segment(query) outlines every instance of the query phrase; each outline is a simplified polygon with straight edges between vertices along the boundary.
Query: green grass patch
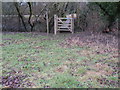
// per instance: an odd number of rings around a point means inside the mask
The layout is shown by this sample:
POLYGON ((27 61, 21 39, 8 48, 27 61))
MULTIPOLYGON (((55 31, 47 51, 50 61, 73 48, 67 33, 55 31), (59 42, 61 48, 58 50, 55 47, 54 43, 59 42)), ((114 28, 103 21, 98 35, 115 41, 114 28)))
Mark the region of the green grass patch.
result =
MULTIPOLYGON (((93 64, 94 65, 96 61, 102 60, 103 62, 101 63, 106 63, 113 62, 117 59, 104 60, 109 56, 109 54, 105 55, 99 54, 90 54, 85 55, 86 53, 82 55, 81 52, 85 50, 86 51, 92 51, 92 49, 88 48, 85 46, 81 47, 77 46, 67 47, 69 48, 60 46, 60 43, 63 43, 68 36, 69 38, 71 34, 59 34, 55 36, 56 35, 35 35, 31 33, 20 33, 12 34, 14 33, 9 33, 7 34, 3 34, 2 37, 2 44, 4 44, 4 46, 2 46, 2 61, 3 69, 2 67, 3 72, 3 76, 7 76, 10 73, 14 71, 18 72, 20 71, 28 76, 24 81, 29 80, 27 81, 32 82, 35 84, 32 86, 39 88, 49 87, 54 88, 78 88, 97 87, 110 87, 108 86, 103 86, 93 80, 93 82, 90 82, 78 81, 78 78, 85 75, 85 74, 92 65, 93 64), (55 70, 60 69, 61 69, 62 67, 63 71, 59 72, 55 70), (74 75, 77 74, 77 76, 74 75)), ((107 76, 106 75, 107 79, 116 81, 118 77, 114 76, 116 77, 111 76, 107 76)), ((25 89, 28 85, 24 85, 25 89)), ((17 73, 13 74, 16 75, 16 74, 17 73)))

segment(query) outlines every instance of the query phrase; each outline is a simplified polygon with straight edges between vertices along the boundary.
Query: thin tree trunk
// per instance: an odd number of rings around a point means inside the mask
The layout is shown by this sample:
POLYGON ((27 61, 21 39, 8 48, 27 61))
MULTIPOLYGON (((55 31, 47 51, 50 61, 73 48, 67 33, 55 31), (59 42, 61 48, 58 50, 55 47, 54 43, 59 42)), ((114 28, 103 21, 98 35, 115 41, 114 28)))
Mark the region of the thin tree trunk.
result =
POLYGON ((26 25, 24 21, 23 17, 20 12, 18 5, 18 3, 16 2, 14 2, 15 7, 18 13, 18 15, 22 21, 22 23, 26 31, 27 31, 26 25))
POLYGON ((30 12, 28 23, 29 23, 31 28, 31 32, 32 32, 34 27, 34 23, 35 22, 31 23, 32 14, 32 10, 31 3, 29 1, 28 4, 30 12))

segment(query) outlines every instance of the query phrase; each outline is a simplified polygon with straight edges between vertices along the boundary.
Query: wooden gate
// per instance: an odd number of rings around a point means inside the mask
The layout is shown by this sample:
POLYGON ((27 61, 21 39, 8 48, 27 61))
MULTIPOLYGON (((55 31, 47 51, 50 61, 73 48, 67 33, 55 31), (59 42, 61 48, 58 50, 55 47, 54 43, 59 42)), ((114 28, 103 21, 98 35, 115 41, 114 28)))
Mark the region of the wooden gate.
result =
POLYGON ((74 31, 74 19, 72 18, 61 18, 63 17, 60 18, 59 16, 59 19, 57 15, 54 15, 54 34, 57 35, 55 34, 59 31, 68 31, 72 32, 73 35, 74 31))

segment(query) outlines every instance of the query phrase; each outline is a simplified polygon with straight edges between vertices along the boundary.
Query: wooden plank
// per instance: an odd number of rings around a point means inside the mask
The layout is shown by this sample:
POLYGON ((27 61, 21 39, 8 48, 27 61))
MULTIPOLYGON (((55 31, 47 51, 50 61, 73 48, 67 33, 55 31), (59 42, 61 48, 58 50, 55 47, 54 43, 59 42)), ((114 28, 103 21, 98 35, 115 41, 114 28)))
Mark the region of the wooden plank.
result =
POLYGON ((72 19, 72 35, 74 32, 74 19, 72 19))
POLYGON ((58 29, 70 29, 68 30, 72 31, 71 27, 58 27, 58 29))
POLYGON ((72 27, 70 27, 58 27, 58 29, 67 28, 65 29, 70 28, 72 27))
POLYGON ((57 19, 67 19, 65 20, 70 19, 70 20, 74 18, 60 18, 60 17, 57 19))
POLYGON ((58 20, 58 25, 59 23, 68 24, 72 24, 70 22, 62 21, 63 22, 59 21, 58 20))
POLYGON ((58 22, 58 26, 62 25, 66 25, 67 26, 72 25, 68 23, 69 24, 64 23, 66 24, 59 24, 58 22))
POLYGON ((68 29, 58 29, 58 31, 71 31, 68 29))
POLYGON ((73 18, 71 21, 71 29, 73 35, 73 27, 72 22, 73 24, 73 18))
POLYGON ((60 19, 58 17, 58 21, 62 23, 65 23, 60 19))

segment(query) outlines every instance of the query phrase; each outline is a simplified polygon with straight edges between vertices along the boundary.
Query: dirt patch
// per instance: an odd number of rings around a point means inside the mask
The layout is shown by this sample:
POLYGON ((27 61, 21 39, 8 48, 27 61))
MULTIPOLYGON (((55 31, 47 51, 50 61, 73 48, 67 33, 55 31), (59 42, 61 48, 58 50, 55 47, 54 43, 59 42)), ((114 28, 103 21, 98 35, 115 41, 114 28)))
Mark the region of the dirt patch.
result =
POLYGON ((6 45, 4 45, 4 44, 0 44, 1 47, 6 45))
POLYGON ((16 40, 12 43, 19 44, 20 44, 30 41, 30 39, 18 39, 20 40, 16 40))
POLYGON ((64 66, 60 66, 54 71, 58 72, 62 72, 61 73, 66 71, 68 68, 66 65, 62 65, 64 66))
POLYGON ((44 47, 42 46, 33 46, 34 49, 44 49, 44 47))

